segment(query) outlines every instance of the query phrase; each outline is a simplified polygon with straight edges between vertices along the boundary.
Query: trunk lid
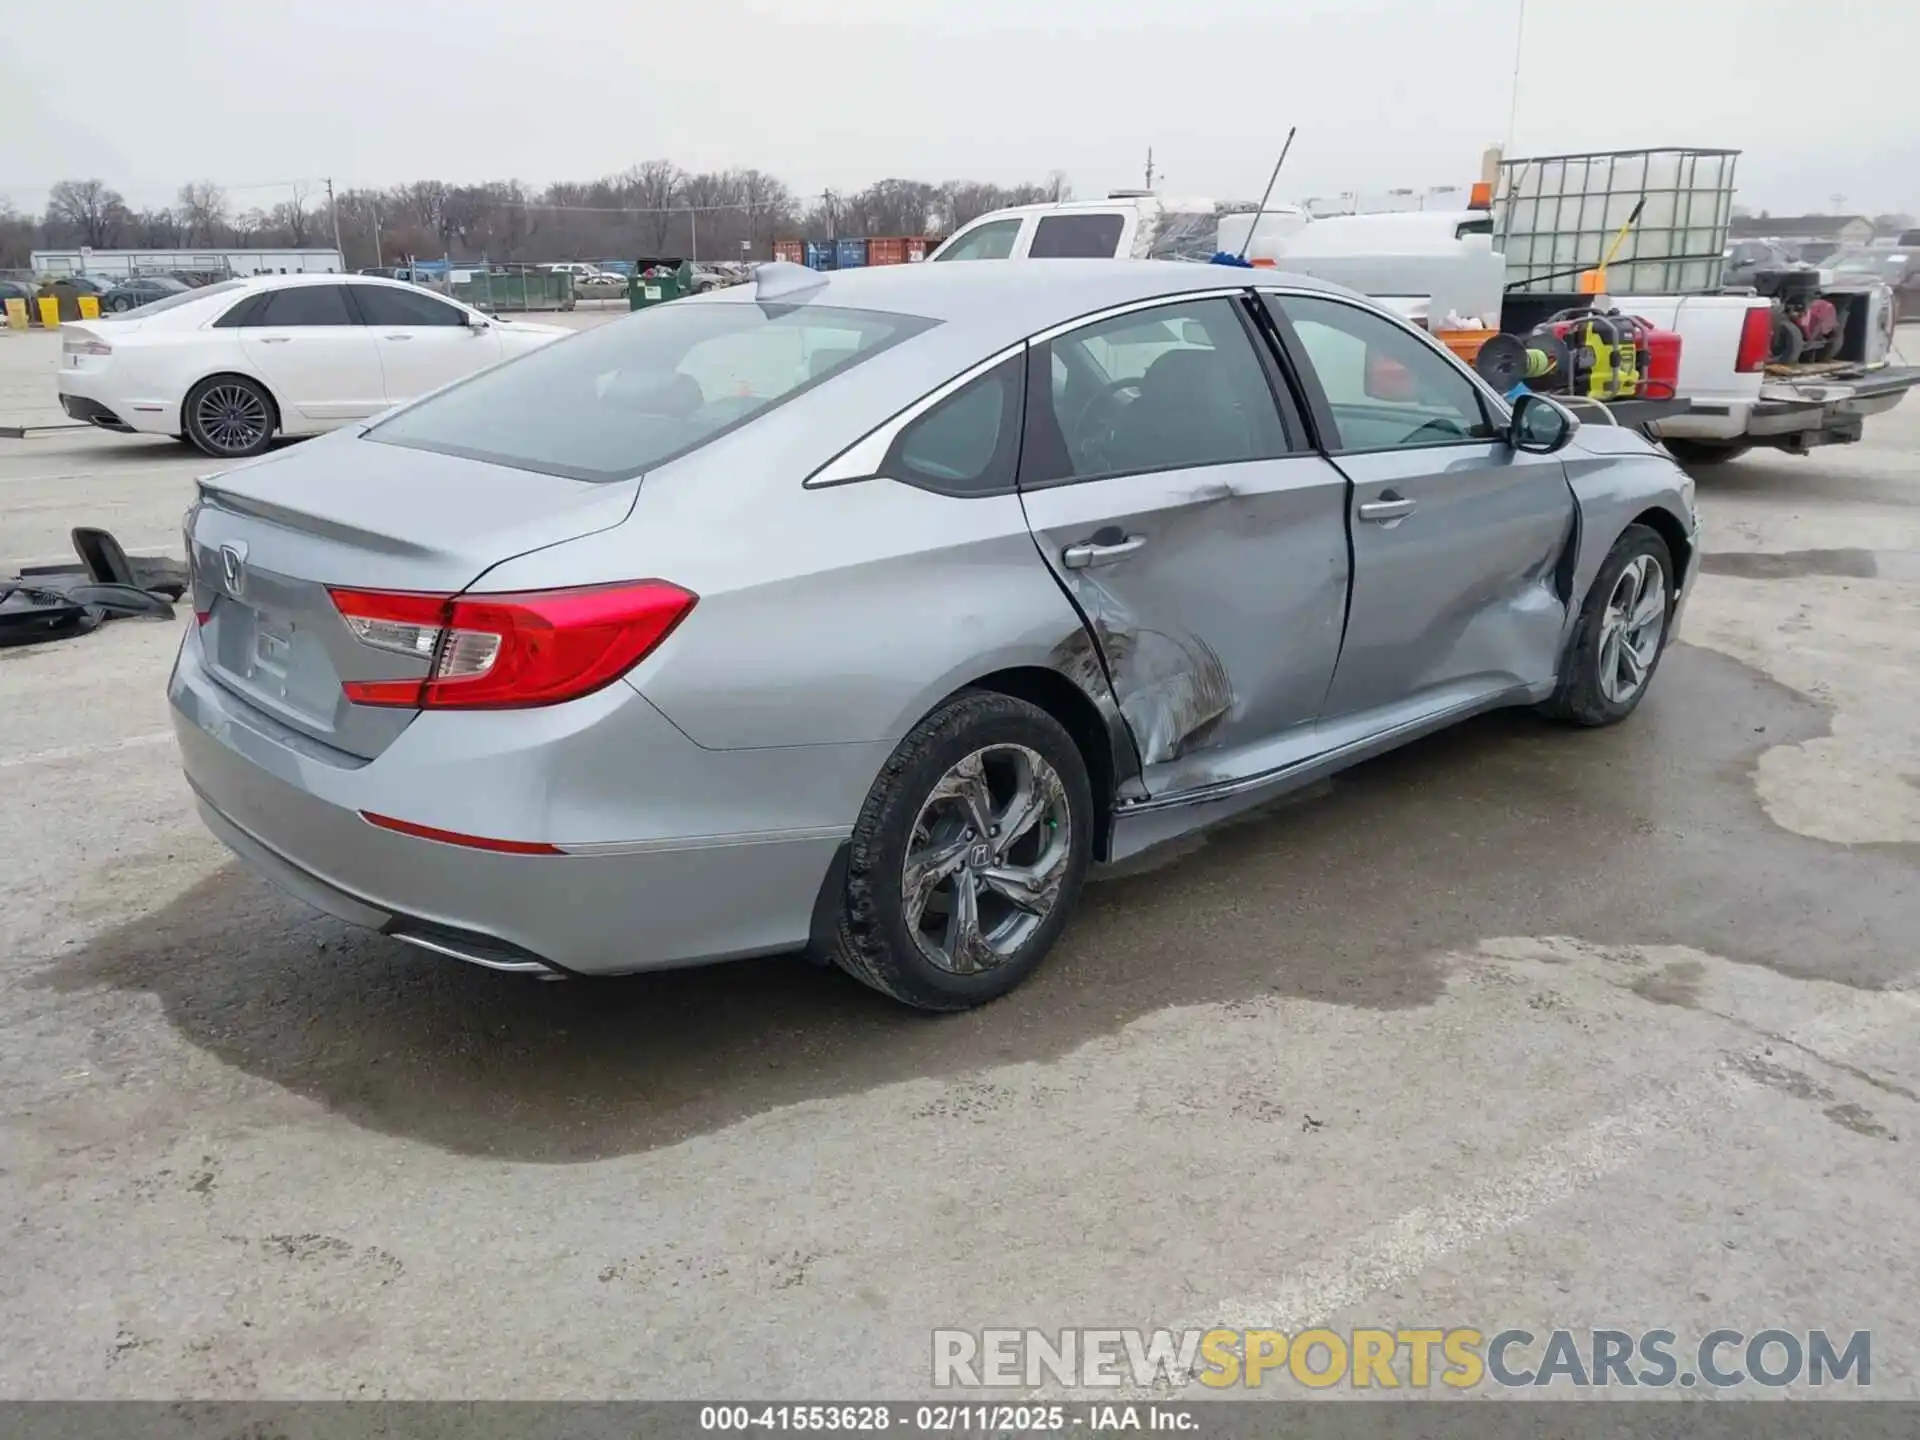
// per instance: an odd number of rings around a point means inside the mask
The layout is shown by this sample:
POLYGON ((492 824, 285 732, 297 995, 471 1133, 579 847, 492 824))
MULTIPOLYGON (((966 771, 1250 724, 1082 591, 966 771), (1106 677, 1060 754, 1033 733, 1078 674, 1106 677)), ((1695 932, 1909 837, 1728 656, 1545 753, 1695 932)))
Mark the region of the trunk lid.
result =
POLYGON ((417 711, 347 702, 342 681, 424 677, 430 660, 367 646, 347 627, 327 591, 331 588, 458 594, 501 561, 619 524, 630 514, 640 480, 596 484, 365 441, 348 431, 201 481, 187 539, 201 639, 209 671, 221 685, 299 734, 362 758, 375 757, 403 731, 417 711))

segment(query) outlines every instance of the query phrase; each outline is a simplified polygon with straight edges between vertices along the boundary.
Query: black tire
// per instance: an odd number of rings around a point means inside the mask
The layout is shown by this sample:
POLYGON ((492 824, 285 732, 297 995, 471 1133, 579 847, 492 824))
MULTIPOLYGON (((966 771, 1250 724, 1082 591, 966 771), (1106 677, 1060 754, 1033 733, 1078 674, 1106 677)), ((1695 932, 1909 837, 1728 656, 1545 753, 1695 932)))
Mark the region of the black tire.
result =
MULTIPOLYGON (((1087 767, 1073 740, 1054 717, 1031 703, 996 692, 962 692, 923 720, 898 746, 874 783, 852 834, 832 953, 836 963, 859 980, 905 1004, 928 1011, 961 1011, 1011 992, 1035 970, 1063 930, 1078 897, 1090 858, 1094 813, 1087 767), (1068 829, 1065 860, 1051 906, 1035 928, 997 962, 971 973, 958 973, 931 960, 908 923, 903 873, 914 832, 938 784, 963 760, 991 747, 1025 747, 1047 763, 1062 784, 1068 829)), ((1048 844, 1037 823, 1031 832, 1037 845, 1048 844)))
POLYGON ((109 308, 115 312, 124 312, 135 308, 135 303, 130 297, 117 297, 109 308))
POLYGON ((188 441, 205 453, 219 459, 241 459, 266 451, 280 422, 272 396, 259 383, 244 376, 225 374, 210 377, 193 387, 183 404, 182 419, 188 441), (252 417, 244 430, 225 433, 211 416, 202 416, 203 405, 213 394, 234 394, 234 411, 252 417))
POLYGON ((1623 531, 1603 562, 1583 604, 1555 694, 1538 709, 1550 719, 1588 728, 1617 724, 1631 714, 1650 689, 1670 637, 1674 608, 1675 569, 1666 541, 1649 527, 1634 523, 1623 531), (1625 573, 1643 555, 1658 564, 1664 595, 1658 638, 1643 678, 1629 696, 1610 695, 1603 680, 1606 614, 1625 573))
POLYGON ((1769 363, 1787 365, 1799 363, 1806 344, 1805 337, 1801 329, 1784 315, 1776 313, 1772 322, 1769 363))
POLYGON ((1709 466, 1725 463, 1739 458, 1753 448, 1750 442, 1738 441, 1722 442, 1675 438, 1662 442, 1676 461, 1685 466, 1709 466))

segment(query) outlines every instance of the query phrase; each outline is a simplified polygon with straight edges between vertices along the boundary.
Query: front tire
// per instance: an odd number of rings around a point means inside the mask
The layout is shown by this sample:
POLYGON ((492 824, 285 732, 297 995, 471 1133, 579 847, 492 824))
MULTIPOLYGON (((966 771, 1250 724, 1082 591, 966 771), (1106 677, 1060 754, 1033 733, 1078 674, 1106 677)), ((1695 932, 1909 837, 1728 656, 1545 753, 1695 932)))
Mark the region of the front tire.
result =
POLYGON ((1556 694, 1540 708, 1550 718, 1590 728, 1615 724, 1632 714, 1650 687, 1668 638, 1675 600, 1673 560, 1665 540, 1649 527, 1637 524, 1626 527, 1602 564, 1584 603, 1556 694))
POLYGON ((1011 991, 1035 970, 1067 923, 1088 867, 1094 818, 1088 770, 1073 740, 1051 715, 1026 701, 992 692, 965 692, 940 707, 903 739, 871 789, 853 833, 833 952, 836 962, 856 978, 907 1005, 933 1012, 970 1009, 1011 991))
POLYGON ((218 375, 201 382, 190 391, 182 408, 187 439, 204 453, 220 459, 238 459, 260 454, 268 448, 278 423, 273 398, 257 382, 239 375, 218 375))

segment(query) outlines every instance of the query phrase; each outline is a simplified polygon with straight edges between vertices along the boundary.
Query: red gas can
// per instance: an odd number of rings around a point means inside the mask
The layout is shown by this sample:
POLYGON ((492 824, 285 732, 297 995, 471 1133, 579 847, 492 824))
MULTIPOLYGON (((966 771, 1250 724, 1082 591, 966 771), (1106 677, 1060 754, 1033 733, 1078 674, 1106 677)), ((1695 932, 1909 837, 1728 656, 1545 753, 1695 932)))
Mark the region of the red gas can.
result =
POLYGON ((1680 333, 1658 328, 1636 316, 1634 322, 1640 344, 1647 349, 1647 362, 1644 369, 1640 392, 1642 398, 1660 400, 1677 398, 1682 342, 1680 333))

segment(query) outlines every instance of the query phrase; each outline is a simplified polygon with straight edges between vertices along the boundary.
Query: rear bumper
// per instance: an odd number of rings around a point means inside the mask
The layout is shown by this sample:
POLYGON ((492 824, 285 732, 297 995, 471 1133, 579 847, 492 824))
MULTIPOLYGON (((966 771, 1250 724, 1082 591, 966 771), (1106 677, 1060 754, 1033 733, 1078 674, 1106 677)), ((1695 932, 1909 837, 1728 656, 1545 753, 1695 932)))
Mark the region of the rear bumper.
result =
POLYGON ((124 387, 114 379, 114 372, 73 369, 64 365, 56 374, 56 390, 63 408, 73 418, 123 433, 150 433, 175 435, 181 432, 179 399, 124 393, 124 387), (102 411, 118 423, 110 424, 96 417, 102 411))
POLYGON ((187 635, 168 690, 184 769, 209 827, 242 861, 293 895, 345 921, 492 968, 616 975, 784 951, 805 945, 819 888, 860 804, 810 825, 793 825, 797 807, 837 813, 865 755, 823 764, 816 754, 701 751, 625 685, 574 704, 601 708, 518 750, 463 746, 424 722, 484 720, 479 714, 422 717, 374 761, 362 762, 303 739, 224 690, 205 672, 196 635, 187 635), (364 820, 363 810, 498 839, 568 840, 560 854, 503 854, 389 831, 364 820), (543 814, 574 831, 544 836, 512 808, 515 795, 543 790, 543 814), (612 820, 636 771, 658 777, 659 802, 612 820), (626 773, 586 774, 574 767, 598 756, 581 737, 595 735, 627 758, 626 773), (686 798, 704 794, 708 833, 661 835, 662 815, 688 829, 686 798), (621 825, 630 839, 596 838, 589 822, 595 814, 621 825), (763 806, 762 825, 737 830, 743 804, 763 806))

